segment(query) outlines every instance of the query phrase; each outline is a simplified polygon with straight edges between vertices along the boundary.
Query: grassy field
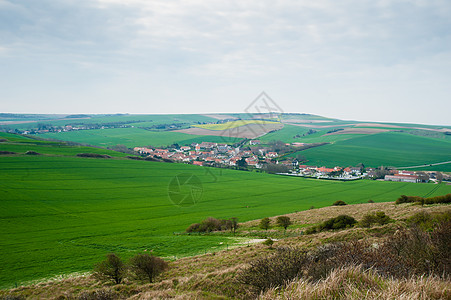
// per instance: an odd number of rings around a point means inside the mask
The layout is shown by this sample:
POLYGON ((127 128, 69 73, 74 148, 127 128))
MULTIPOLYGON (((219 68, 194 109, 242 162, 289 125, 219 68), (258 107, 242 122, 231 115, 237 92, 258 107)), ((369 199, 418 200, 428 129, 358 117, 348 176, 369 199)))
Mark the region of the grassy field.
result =
POLYGON ((2 229, 0 236, 0 282, 2 287, 11 286, 16 283, 71 272, 88 270, 107 253, 113 251, 127 257, 145 249, 164 257, 183 256, 214 251, 234 242, 232 237, 174 235, 174 232, 181 232, 190 224, 211 216, 218 218, 236 217, 243 221, 308 209, 312 205, 319 207, 327 206, 339 199, 351 203, 361 203, 372 199, 377 202, 392 201, 403 194, 424 196, 433 190, 433 196, 451 192, 451 186, 367 181, 343 182, 310 180, 251 172, 213 169, 180 164, 160 163, 122 159, 94 159, 65 156, 17 156, 0 156, 0 225, 2 229), (197 204, 190 207, 174 206, 168 197, 168 185, 172 178, 181 173, 195 174, 202 181, 203 193, 197 204))
POLYGON ((236 120, 238 121, 234 121, 218 124, 208 124, 198 125, 194 125, 192 126, 210 130, 222 130, 231 129, 246 125, 253 124, 263 125, 266 124, 278 124, 279 122, 268 121, 260 120, 236 120))
MULTIPOLYGON (((303 155, 308 159, 310 164, 333 167, 337 165, 341 166, 356 165, 363 162, 366 166, 376 167, 382 165, 387 166, 403 167, 447 161, 451 160, 451 142, 447 140, 430 138, 401 133, 386 132, 378 134, 360 136, 340 141, 336 141, 335 143, 300 152, 303 155)), ((451 165, 442 165, 440 168, 444 171, 451 171, 451 165)))
POLYGON ((227 137, 222 137, 194 135, 183 133, 167 131, 156 132, 138 128, 116 128, 112 129, 105 129, 87 130, 73 131, 58 133, 49 133, 38 135, 41 137, 88 144, 97 146, 108 147, 120 144, 130 147, 151 145, 155 147, 171 145, 172 144, 177 143, 181 145, 189 144, 195 141, 202 142, 202 141, 221 142, 227 141, 227 137))

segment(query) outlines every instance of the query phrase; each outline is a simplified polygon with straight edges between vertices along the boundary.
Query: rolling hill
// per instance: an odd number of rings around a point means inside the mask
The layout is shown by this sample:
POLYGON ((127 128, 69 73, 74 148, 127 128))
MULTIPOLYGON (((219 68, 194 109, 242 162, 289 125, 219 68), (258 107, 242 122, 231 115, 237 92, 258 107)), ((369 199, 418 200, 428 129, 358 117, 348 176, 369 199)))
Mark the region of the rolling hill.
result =
MULTIPOLYGON (((15 154, 0 155, 0 225, 2 229, 0 236, 0 282, 3 287, 51 276, 90 270, 93 264, 109 252, 116 252, 127 257, 144 250, 169 258, 185 256, 218 250, 240 241, 231 236, 199 236, 180 235, 191 223, 198 222, 207 217, 226 218, 237 217, 240 222, 308 209, 312 206, 319 207, 328 206, 336 200, 343 200, 349 203, 363 203, 371 199, 377 202, 393 201, 402 194, 428 196, 451 193, 451 185, 420 184, 368 181, 338 182, 286 177, 255 172, 215 169, 182 164, 153 162, 128 159, 121 153, 103 149, 73 146, 29 139, 22 136, 3 134, 0 151, 17 152, 15 154), (201 184, 201 195, 197 196, 195 206, 175 206, 168 193, 169 184, 182 173, 196 176, 201 184), (75 157, 80 152, 107 154, 112 158, 89 158, 75 157), (43 155, 27 155, 23 153, 31 149, 43 155)), ((190 193, 189 186, 183 186, 185 193, 190 193)))

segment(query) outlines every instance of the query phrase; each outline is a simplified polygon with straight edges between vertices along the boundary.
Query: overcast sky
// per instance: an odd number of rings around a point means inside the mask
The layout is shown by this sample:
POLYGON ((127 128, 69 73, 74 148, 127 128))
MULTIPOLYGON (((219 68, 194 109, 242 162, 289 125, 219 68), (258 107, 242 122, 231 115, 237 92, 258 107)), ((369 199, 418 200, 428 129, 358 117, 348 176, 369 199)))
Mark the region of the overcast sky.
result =
POLYGON ((0 0, 0 112, 49 113, 178 113, 241 112, 264 90, 286 112, 301 112, 345 119, 421 123, 451 125, 451 1, 447 0, 353 0, 214 1, 128 0, 0 0))

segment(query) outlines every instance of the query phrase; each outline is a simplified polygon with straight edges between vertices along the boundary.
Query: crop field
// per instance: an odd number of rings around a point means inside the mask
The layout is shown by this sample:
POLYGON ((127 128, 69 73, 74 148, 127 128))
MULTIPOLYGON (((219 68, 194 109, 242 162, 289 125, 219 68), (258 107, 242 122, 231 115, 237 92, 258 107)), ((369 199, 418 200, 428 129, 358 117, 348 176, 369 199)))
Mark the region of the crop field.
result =
MULTIPOLYGON (((444 139, 437 139, 402 133, 385 132, 371 135, 366 135, 335 142, 331 144, 299 152, 309 160, 308 164, 313 164, 332 167, 337 165, 342 166, 356 165, 362 163, 369 167, 386 166, 403 167, 447 161, 451 161, 451 141, 444 139)), ((440 166, 441 171, 451 171, 451 164, 440 166)))
POLYGON ((312 205, 316 207, 328 206, 336 200, 343 200, 349 203, 363 203, 371 199, 377 202, 394 201, 400 194, 431 196, 451 193, 451 186, 440 185, 366 181, 342 182, 313 180, 241 171, 213 169, 188 165, 129 160, 121 158, 99 159, 44 155, 38 156, 2 156, 0 158, 0 225, 2 229, 0 236, 0 286, 7 287, 29 280, 34 280, 64 273, 87 271, 107 253, 116 252, 125 257, 147 250, 157 255, 171 258, 216 251, 235 242, 234 236, 216 236, 180 235, 191 223, 198 222, 209 216, 220 218, 238 217, 240 222, 308 209, 312 205), (169 198, 168 187, 171 180, 181 174, 195 175, 201 183, 201 192, 193 206, 176 206, 169 198))
POLYGON ((222 130, 231 129, 246 125, 255 124, 259 125, 272 124, 279 124, 279 122, 268 121, 260 120, 236 120, 238 121, 234 121, 218 124, 213 124, 195 125, 192 126, 196 127, 211 130, 222 130))
POLYGON ((172 144, 177 143, 181 145, 193 143, 193 139, 197 140, 214 142, 216 140, 220 140, 224 142, 222 138, 210 138, 199 135, 193 135, 179 132, 167 131, 154 132, 139 128, 115 128, 113 129, 105 129, 85 130, 56 133, 49 133, 38 135, 41 137, 75 142, 104 147, 109 147, 120 144, 130 147, 151 145, 155 147, 171 145, 172 144))

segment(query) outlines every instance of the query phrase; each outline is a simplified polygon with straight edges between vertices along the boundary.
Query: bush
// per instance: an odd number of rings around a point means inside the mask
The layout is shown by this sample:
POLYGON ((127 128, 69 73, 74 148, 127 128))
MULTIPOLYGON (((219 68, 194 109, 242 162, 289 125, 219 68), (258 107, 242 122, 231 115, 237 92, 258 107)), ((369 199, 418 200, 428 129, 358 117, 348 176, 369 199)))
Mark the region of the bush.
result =
POLYGON ((40 153, 33 151, 28 151, 24 154, 29 155, 42 155, 40 153))
POLYGON ((366 241, 356 241, 328 244, 319 247, 309 253, 293 248, 283 249, 278 249, 274 255, 258 259, 240 273, 238 277, 239 282, 251 285, 259 293, 269 288, 277 288, 298 277, 303 277, 307 281, 316 282, 326 277, 335 270, 347 267, 359 266, 364 270, 371 270, 383 276, 398 278, 408 278, 412 276, 432 275, 446 279, 450 277, 451 267, 451 220, 442 219, 435 227, 432 232, 427 232, 416 226, 409 228, 401 228, 395 233, 387 237, 383 243, 377 244, 372 244, 366 241))
POLYGON ((204 220, 200 223, 194 223, 189 226, 185 231, 189 233, 194 232, 207 232, 227 230, 232 230, 235 232, 238 227, 238 225, 237 218, 231 218, 230 220, 222 219, 216 219, 212 217, 208 217, 208 218, 204 220))
POLYGON ((381 211, 379 211, 372 214, 368 214, 363 217, 363 219, 358 223, 363 227, 370 227, 374 224, 384 225, 385 224, 389 223, 391 219, 390 218, 389 216, 385 215, 385 213, 381 211))
POLYGON ((110 253, 105 260, 96 265, 94 269, 94 275, 101 280, 111 280, 117 284, 121 283, 125 276, 126 270, 126 266, 118 256, 114 253, 110 253))
POLYGON ((85 291, 81 293, 78 297, 79 300, 107 300, 118 299, 118 295, 115 291, 108 289, 97 289, 99 290, 91 291, 85 291))
POLYGON ((270 256, 258 259, 250 263, 250 266, 239 273, 237 278, 238 282, 252 286, 257 293, 268 289, 272 287, 281 286, 292 280, 300 275, 307 260, 307 256, 304 251, 296 248, 279 248, 276 253, 270 256))
POLYGON ((111 156, 107 155, 98 154, 94 153, 80 153, 75 156, 80 157, 97 158, 111 158, 111 156))
POLYGON ((261 229, 268 230, 270 227, 271 220, 270 219, 266 217, 266 218, 261 219, 259 226, 261 229))
POLYGON ((421 205, 428 204, 438 204, 442 203, 444 204, 451 203, 451 194, 447 194, 447 195, 438 196, 429 198, 424 198, 417 196, 410 196, 402 195, 396 200, 395 204, 410 203, 416 203, 421 205))
POLYGON ((279 216, 278 218, 277 216, 276 223, 277 225, 284 228, 285 231, 292 223, 289 217, 285 216, 279 216))
POLYGON ((340 215, 336 217, 329 219, 322 223, 319 227, 320 231, 325 230, 330 230, 341 229, 354 226, 357 222, 353 217, 346 215, 340 215))
POLYGON ((406 220, 407 224, 410 226, 416 226, 421 228, 424 230, 428 231, 432 231, 439 224, 444 222, 451 221, 451 210, 449 210, 444 212, 432 214, 424 211, 421 211, 415 214, 406 220))
POLYGON ((0 151, 0 155, 3 155, 16 154, 16 152, 6 151, 0 151))
POLYGON ((344 201, 340 200, 338 200, 334 202, 333 205, 334 206, 342 206, 347 205, 344 201))
POLYGON ((270 247, 268 248, 272 248, 272 246, 274 243, 274 241, 270 238, 269 238, 262 243, 265 245, 270 247))
POLYGON ((165 261, 158 257, 152 256, 148 254, 138 254, 130 259, 129 263, 131 271, 138 279, 143 280, 148 280, 150 284, 157 275, 168 269, 168 265, 165 261))

